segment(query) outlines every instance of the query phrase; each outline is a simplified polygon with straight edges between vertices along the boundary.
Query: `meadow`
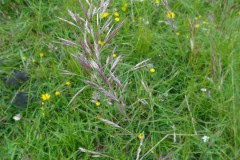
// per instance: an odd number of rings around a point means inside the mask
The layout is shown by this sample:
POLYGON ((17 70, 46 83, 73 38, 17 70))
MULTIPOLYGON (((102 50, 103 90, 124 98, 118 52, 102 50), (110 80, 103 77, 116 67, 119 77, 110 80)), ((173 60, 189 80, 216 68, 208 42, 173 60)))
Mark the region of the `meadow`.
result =
POLYGON ((240 159, 240 108, 240 93, 239 89, 240 77, 240 47, 239 43, 240 35, 240 5, 239 0, 102 0, 0 0, 0 160, 65 160, 93 159, 106 160, 110 159, 123 160, 236 160, 240 159))

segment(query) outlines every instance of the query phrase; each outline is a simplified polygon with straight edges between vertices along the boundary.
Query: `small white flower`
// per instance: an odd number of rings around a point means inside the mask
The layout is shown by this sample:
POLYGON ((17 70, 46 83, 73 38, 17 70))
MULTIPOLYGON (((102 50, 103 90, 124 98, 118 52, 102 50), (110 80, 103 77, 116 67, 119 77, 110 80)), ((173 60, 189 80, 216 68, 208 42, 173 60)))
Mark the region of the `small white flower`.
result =
POLYGON ((209 138, 208 136, 204 135, 202 138, 202 139, 204 143, 208 142, 209 138))
POLYGON ((21 115, 19 114, 15 114, 17 115, 13 116, 13 118, 15 121, 19 121, 21 119, 21 115))
POLYGON ((201 88, 202 93, 203 92, 206 92, 208 90, 205 88, 201 88))

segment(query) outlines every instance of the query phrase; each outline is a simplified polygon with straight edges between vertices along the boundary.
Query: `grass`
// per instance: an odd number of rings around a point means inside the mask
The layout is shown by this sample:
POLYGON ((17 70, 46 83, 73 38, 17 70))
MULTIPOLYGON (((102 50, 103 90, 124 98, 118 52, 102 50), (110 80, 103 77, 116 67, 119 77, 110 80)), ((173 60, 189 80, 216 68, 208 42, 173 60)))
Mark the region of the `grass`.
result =
MULTIPOLYGON (((58 37, 74 40, 74 31, 79 32, 76 28, 65 23, 56 17, 60 17, 72 21, 66 9, 83 16, 78 1, 59 0, 45 1, 16 0, 12 1, 0 0, 0 7, 0 107, 0 159, 92 159, 92 156, 100 156, 95 159, 136 159, 138 152, 140 159, 160 159, 168 157, 172 159, 239 159, 240 155, 239 100, 239 48, 240 7, 239 2, 235 0, 224 1, 190 0, 169 1, 170 10, 177 14, 174 19, 175 31, 167 23, 167 10, 161 1, 160 6, 151 1, 135 2, 111 0, 108 10, 110 16, 117 9, 124 24, 107 48, 101 50, 102 65, 115 46, 117 55, 121 55, 121 59, 116 68, 115 73, 123 84, 127 84, 125 91, 121 94, 114 85, 112 88, 117 97, 122 96, 127 117, 122 115, 118 109, 119 105, 98 92, 101 105, 97 107, 92 101, 92 95, 97 91, 90 85, 85 84, 83 80, 93 80, 73 57, 80 51, 79 47, 68 47, 54 42, 59 41, 58 37), (5 80, 15 76, 16 70, 28 75, 28 80, 22 83, 16 82, 16 85, 8 84, 5 80), (23 90, 27 94, 19 99, 17 105, 13 103, 16 93, 23 90), (143 68, 129 71, 148 58, 150 59, 143 68), (46 93, 50 94, 50 99, 46 101, 41 101, 41 95, 46 93), (20 121, 14 121, 13 116, 20 113, 21 117, 20 121), (125 13, 121 9, 125 2, 129 3, 125 13), (26 107, 19 106, 19 103, 27 99, 26 107), (205 144, 202 138, 205 134, 209 139, 205 144), (148 72, 151 67, 156 68, 154 73, 148 72), (59 91, 60 95, 56 96, 54 91, 59 91), (137 138, 141 132, 144 138, 137 138), (39 53, 45 54, 42 58, 39 53), (69 86, 64 83, 70 82, 69 86)), ((97 79, 96 83, 103 86, 103 82, 97 79)), ((104 66, 104 74, 109 70, 104 66)))

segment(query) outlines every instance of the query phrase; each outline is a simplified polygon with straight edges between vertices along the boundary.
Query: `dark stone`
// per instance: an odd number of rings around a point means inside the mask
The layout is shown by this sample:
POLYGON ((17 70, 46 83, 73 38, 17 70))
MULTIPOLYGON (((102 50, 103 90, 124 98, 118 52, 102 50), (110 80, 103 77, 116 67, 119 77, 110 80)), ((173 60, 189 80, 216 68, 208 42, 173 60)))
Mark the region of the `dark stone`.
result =
POLYGON ((28 100, 28 94, 25 92, 18 92, 17 94, 16 92, 15 98, 14 96, 13 103, 12 104, 18 108, 25 108, 27 106, 28 100))
POLYGON ((26 82, 28 79, 28 77, 26 73, 19 71, 15 71, 10 77, 6 79, 5 83, 6 85, 14 88, 22 83, 26 82))

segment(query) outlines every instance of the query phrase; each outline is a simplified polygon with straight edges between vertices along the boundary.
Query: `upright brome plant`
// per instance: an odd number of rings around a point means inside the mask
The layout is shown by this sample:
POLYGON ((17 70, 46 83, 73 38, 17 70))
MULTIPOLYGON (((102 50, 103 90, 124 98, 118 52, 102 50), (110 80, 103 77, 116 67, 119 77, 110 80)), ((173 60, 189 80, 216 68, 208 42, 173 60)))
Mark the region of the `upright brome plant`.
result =
POLYGON ((124 108, 124 103, 123 92, 126 85, 122 85, 122 84, 116 75, 116 67, 121 57, 112 58, 116 48, 116 46, 104 61, 102 54, 102 49, 110 45, 109 43, 123 25, 123 21, 116 24, 112 24, 112 17, 107 15, 109 14, 106 11, 109 4, 109 0, 101 0, 100 3, 95 6, 94 1, 85 0, 87 7, 79 0, 80 7, 82 11, 82 16, 73 12, 69 10, 67 11, 73 20, 73 22, 67 20, 62 18, 58 18, 73 26, 79 31, 74 33, 76 40, 76 42, 62 38, 60 38, 63 44, 70 46, 74 46, 79 48, 79 52, 73 55, 80 64, 83 70, 89 75, 82 81, 88 85, 92 86, 95 89, 106 96, 107 98, 115 103, 121 113, 127 118, 126 112, 124 108), (101 37, 105 37, 102 42, 101 37))

